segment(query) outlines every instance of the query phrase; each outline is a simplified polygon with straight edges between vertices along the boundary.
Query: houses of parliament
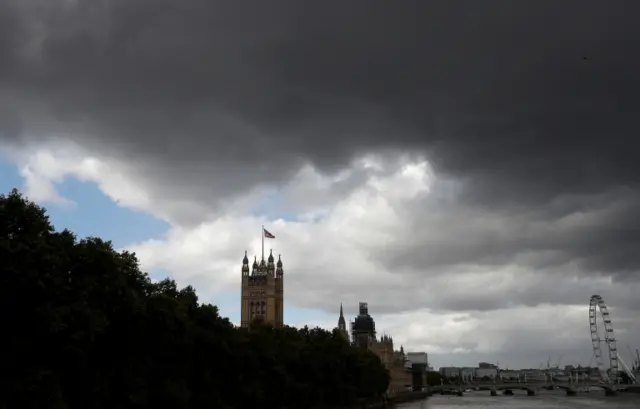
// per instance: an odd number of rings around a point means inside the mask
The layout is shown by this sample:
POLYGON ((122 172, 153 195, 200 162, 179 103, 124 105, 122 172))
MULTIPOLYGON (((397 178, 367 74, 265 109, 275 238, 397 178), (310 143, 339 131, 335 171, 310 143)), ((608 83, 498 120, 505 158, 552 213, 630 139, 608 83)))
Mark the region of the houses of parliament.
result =
MULTIPOLYGON (((249 260, 246 251, 242 263, 241 273, 242 277, 241 300, 241 327, 249 327, 254 320, 258 319, 275 327, 284 327, 283 315, 284 311, 284 276, 283 265, 280 255, 276 263, 271 250, 266 262, 263 257, 259 263, 256 256, 250 269, 249 260)), ((407 361, 403 348, 398 351, 394 350, 393 339, 388 336, 377 337, 373 318, 369 315, 367 303, 361 302, 359 306, 359 313, 348 329, 341 304, 337 329, 347 342, 355 346, 368 349, 376 354, 390 373, 390 390, 399 390, 405 388, 411 384, 411 375, 404 366, 407 361)))
POLYGON ((241 327, 248 327, 253 320, 259 319, 276 327, 284 326, 283 314, 284 310, 283 289, 283 265, 280 255, 276 264, 271 250, 266 263, 263 257, 259 264, 256 257, 250 270, 249 261, 245 250, 241 271, 242 278, 241 299, 241 327))

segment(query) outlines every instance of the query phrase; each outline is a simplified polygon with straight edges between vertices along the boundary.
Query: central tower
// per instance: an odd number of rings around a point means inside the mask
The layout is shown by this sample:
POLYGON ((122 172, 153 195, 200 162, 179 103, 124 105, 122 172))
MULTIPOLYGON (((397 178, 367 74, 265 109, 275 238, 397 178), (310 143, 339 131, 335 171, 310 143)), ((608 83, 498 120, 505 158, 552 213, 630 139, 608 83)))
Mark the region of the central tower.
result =
POLYGON ((263 259, 258 263, 257 258, 254 257, 254 261, 250 272, 249 261, 246 251, 243 259, 241 272, 242 276, 241 301, 241 327, 247 328, 254 320, 259 319, 278 328, 284 326, 283 317, 284 308, 283 295, 283 265, 280 255, 276 264, 271 250, 267 262, 263 259))
POLYGON ((365 302, 359 302, 359 314, 351 325, 352 344, 364 348, 369 348, 371 344, 376 342, 375 320, 368 314, 368 304, 365 302))

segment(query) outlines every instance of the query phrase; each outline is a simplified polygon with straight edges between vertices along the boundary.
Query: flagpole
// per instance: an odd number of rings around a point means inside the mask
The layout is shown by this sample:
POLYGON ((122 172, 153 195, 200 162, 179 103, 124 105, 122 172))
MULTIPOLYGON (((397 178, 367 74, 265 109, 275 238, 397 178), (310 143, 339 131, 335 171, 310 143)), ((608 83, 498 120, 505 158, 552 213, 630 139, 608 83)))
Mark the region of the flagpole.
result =
POLYGON ((262 256, 261 260, 264 260, 264 231, 264 227, 262 224, 261 238, 262 236, 262 256))

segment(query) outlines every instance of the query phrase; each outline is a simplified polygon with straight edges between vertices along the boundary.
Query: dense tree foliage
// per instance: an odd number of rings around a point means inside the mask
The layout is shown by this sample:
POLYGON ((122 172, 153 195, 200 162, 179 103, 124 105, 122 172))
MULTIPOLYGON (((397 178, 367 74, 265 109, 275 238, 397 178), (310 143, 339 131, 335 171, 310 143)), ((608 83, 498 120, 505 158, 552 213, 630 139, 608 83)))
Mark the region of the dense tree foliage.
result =
POLYGON ((179 289, 172 280, 153 282, 139 269, 135 254, 115 251, 110 242, 95 238, 79 240, 70 231, 55 232, 44 209, 27 200, 15 191, 0 197, 0 323, 6 347, 0 371, 0 408, 77 408, 81 409, 148 408, 294 408, 337 407, 382 395, 388 386, 388 374, 377 357, 370 352, 351 347, 338 334, 318 329, 272 328, 261 324, 249 330, 236 328, 211 305, 200 304, 193 287, 179 289))

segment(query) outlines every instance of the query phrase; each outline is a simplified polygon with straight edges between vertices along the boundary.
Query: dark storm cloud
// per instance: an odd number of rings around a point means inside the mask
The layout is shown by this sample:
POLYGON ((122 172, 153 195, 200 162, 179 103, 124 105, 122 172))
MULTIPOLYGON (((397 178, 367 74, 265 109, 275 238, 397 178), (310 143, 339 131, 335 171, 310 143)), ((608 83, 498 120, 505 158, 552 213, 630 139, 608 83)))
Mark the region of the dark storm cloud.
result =
POLYGON ((552 274, 562 275, 577 266, 584 272, 607 275, 619 281, 640 281, 640 220, 637 216, 640 206, 640 192, 630 188, 611 188, 603 193, 574 195, 557 191, 558 196, 543 205, 531 205, 524 202, 510 208, 490 208, 433 199, 439 189, 437 183, 429 196, 418 198, 407 206, 408 212, 415 215, 408 233, 385 245, 384 249, 373 253, 390 269, 408 266, 419 271, 456 264, 494 266, 517 265, 552 274))
MULTIPOLYGON (((561 1, 386 1, 348 2, 157 0, 6 1, 0 3, 0 106, 20 106, 20 115, 0 115, 1 134, 38 138, 58 135, 73 136, 103 152, 129 157, 148 178, 163 181, 162 195, 182 194, 209 203, 213 189, 220 197, 241 192, 260 182, 278 182, 292 175, 302 162, 311 161, 326 172, 346 167, 354 155, 371 150, 394 148, 426 152, 437 172, 463 182, 461 201, 489 211, 518 218, 533 213, 534 220, 558 220, 544 212, 575 213, 587 202, 557 203, 562 198, 583 195, 590 198, 623 186, 637 193, 639 176, 637 158, 640 29, 637 23, 639 2, 561 1)), ((635 254, 640 245, 634 206, 607 216, 614 224, 601 226, 596 239, 574 227, 554 235, 519 237, 499 234, 480 245, 461 247, 430 258, 433 265, 473 260, 506 260, 517 249, 552 250, 559 254, 573 254, 590 269, 636 271, 640 262, 635 254), (600 252, 603 243, 619 246, 615 252, 600 252)))

